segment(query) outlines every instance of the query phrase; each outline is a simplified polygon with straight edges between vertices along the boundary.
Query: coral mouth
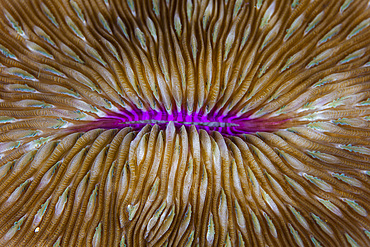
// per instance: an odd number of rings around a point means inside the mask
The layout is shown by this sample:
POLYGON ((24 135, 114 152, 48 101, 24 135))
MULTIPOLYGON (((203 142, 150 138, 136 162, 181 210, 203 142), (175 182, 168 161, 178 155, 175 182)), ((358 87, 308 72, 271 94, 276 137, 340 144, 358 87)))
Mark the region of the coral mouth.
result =
MULTIPOLYGON (((195 114, 189 115, 185 113, 177 113, 169 114, 166 112, 143 112, 137 111, 137 112, 121 114, 123 113, 111 114, 107 116, 99 119, 93 124, 94 128, 104 128, 108 129, 130 127, 136 130, 140 130, 144 126, 148 124, 151 125, 157 125, 161 127, 161 129, 165 129, 168 124, 172 122, 175 126, 179 128, 182 126, 188 127, 193 126, 197 129, 203 129, 209 132, 213 131, 217 131, 224 135, 232 135, 252 133, 263 131, 270 132, 275 131, 282 127, 290 119, 252 119, 248 117, 240 116, 242 117, 232 116, 215 116, 209 115, 207 116, 195 114)), ((92 126, 90 122, 88 126, 92 126)))

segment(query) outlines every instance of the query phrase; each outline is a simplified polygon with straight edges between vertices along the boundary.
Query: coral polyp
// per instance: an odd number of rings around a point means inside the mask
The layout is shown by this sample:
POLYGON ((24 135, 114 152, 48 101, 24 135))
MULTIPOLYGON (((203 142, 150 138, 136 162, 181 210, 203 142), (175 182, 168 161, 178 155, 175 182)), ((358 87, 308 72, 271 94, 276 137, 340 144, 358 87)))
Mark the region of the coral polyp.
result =
POLYGON ((135 0, 0 0, 0 246, 275 246, 370 246, 370 2, 362 0, 135 0))

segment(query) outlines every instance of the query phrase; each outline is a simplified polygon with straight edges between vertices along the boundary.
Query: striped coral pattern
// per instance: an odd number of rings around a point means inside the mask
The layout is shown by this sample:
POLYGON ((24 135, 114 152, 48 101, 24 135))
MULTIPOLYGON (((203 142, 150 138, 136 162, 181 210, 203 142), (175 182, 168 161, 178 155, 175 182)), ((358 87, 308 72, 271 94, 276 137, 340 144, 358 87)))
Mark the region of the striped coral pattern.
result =
POLYGON ((0 246, 264 246, 351 246, 370 246, 370 2, 361 0, 137 0, 0 0, 0 246))

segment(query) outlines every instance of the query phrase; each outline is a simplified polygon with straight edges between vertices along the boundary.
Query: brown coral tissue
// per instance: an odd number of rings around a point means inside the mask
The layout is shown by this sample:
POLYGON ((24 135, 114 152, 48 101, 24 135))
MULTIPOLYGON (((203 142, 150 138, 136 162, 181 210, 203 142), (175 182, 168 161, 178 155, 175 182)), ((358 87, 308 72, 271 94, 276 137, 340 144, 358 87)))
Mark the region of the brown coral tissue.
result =
POLYGON ((370 247, 370 0, 0 0, 0 247, 62 246, 153 246, 360 247, 370 247))

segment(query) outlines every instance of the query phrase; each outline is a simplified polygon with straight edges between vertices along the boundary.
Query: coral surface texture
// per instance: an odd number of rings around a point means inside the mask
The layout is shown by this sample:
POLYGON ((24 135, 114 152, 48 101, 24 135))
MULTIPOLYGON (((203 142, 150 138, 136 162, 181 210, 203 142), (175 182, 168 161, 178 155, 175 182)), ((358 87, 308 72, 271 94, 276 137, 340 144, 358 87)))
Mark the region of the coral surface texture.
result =
POLYGON ((370 247, 370 0, 0 0, 0 247, 155 246, 344 247, 370 247))

